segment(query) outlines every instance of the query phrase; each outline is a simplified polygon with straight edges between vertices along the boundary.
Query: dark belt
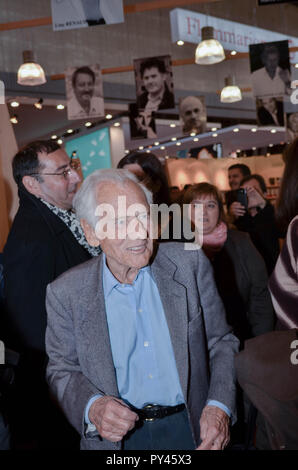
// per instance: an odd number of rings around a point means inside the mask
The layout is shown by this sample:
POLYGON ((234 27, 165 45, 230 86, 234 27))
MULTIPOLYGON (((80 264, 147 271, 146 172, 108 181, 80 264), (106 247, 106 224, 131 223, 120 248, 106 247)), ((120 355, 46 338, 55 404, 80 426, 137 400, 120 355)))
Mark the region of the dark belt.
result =
POLYGON ((157 419, 161 419, 163 418, 179 412, 185 409, 185 404, 181 404, 174 406, 161 406, 153 404, 149 404, 140 409, 131 406, 132 411, 138 414, 140 419, 146 421, 153 421, 157 419))

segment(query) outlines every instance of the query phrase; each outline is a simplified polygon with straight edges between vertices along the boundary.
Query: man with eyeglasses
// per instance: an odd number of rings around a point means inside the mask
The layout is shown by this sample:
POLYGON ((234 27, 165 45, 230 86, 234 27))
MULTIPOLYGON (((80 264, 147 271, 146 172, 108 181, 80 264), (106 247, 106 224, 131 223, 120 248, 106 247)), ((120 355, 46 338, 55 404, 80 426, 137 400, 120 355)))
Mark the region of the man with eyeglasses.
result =
POLYGON ((46 364, 45 341, 46 318, 45 297, 47 285, 66 270, 89 259, 99 251, 90 247, 72 210, 72 201, 81 179, 74 164, 63 149, 55 141, 37 141, 28 145, 17 153, 12 161, 13 175, 19 190, 20 205, 12 225, 4 251, 5 313, 5 323, 7 328, 5 344, 21 353, 21 363, 17 377, 16 396, 12 400, 13 406, 12 415, 13 421, 11 426, 16 447, 25 441, 29 447, 38 448, 42 445, 45 448, 55 447, 59 437, 59 429, 51 430, 51 422, 47 423, 43 417, 49 415, 55 417, 56 410, 50 407, 44 375, 44 369, 46 364), (39 424, 41 412, 43 416, 42 433, 39 424))

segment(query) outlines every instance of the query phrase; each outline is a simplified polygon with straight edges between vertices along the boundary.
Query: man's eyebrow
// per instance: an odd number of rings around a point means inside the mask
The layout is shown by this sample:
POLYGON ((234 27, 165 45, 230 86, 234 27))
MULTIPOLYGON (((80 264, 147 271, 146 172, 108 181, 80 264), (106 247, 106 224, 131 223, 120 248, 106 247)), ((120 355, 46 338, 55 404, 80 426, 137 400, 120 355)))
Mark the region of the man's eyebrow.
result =
POLYGON ((62 165, 55 169, 57 170, 54 171, 57 171, 67 168, 69 165, 69 163, 67 164, 62 165))

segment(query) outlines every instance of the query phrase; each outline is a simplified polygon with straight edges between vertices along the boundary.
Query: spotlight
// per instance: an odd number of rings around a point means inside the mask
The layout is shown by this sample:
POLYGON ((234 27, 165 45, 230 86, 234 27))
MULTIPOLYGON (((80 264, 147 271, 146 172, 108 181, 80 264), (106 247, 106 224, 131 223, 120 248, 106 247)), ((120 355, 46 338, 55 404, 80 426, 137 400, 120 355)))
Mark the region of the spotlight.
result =
POLYGON ((41 98, 36 102, 34 104, 35 108, 41 110, 43 106, 43 98, 41 98))
POLYGON ((217 137, 219 135, 217 133, 213 133, 212 136, 213 137, 217 137))
POLYGON ((60 145, 62 145, 63 141, 61 138, 57 140, 57 143, 60 145))
POLYGON ((177 138, 176 137, 172 137, 171 139, 173 142, 177 140, 177 138))
POLYGON ((92 126, 92 123, 91 122, 87 122, 86 121, 85 126, 88 127, 92 126))
POLYGON ((175 128, 176 126, 176 124, 175 123, 172 123, 171 122, 170 127, 175 128))
POLYGON ((271 129, 270 132, 272 133, 276 133, 277 132, 276 129, 271 129))
POLYGON ((176 144, 177 146, 181 146, 181 142, 177 142, 176 144))
POLYGON ((199 140, 200 139, 196 137, 192 140, 195 142, 198 142, 199 140))
POLYGON ((237 133, 235 132, 239 132, 239 128, 235 128, 234 127, 233 132, 237 133))
POLYGON ((213 132, 217 131, 217 127, 212 127, 211 130, 213 132))
POLYGON ((18 118, 16 114, 14 114, 10 119, 11 123, 16 124, 18 123, 18 118))
POLYGON ((53 135, 52 134, 51 139, 56 140, 57 139, 57 135, 53 135))
POLYGON ((109 120, 110 118, 111 120, 113 116, 110 114, 108 114, 104 117, 109 120))
POLYGON ((139 146, 139 150, 143 150, 145 148, 143 146, 139 146))
POLYGON ((252 128, 251 131, 253 132, 257 132, 257 128, 252 128))
POLYGON ((115 122, 114 125, 115 127, 119 127, 120 126, 120 122, 115 122))
POLYGON ((68 129, 67 132, 69 134, 73 133, 73 129, 68 129))
POLYGON ((184 41, 182 40, 178 40, 177 43, 178 46, 183 46, 184 45, 184 41))
POLYGON ((17 107, 21 104, 17 101, 12 101, 10 104, 11 107, 17 107))
POLYGON ((232 50, 230 54, 233 56, 237 54, 237 51, 233 50, 232 50))
POLYGON ((160 148, 161 150, 165 150, 165 146, 161 146, 160 148))
POLYGON ((190 135, 192 137, 194 137, 196 134, 196 132, 191 132, 190 135))
POLYGON ((59 104, 55 107, 59 110, 62 110, 66 107, 62 104, 59 104))
POLYGON ((160 145, 159 144, 158 140, 157 142, 154 142, 155 147, 156 146, 160 145))

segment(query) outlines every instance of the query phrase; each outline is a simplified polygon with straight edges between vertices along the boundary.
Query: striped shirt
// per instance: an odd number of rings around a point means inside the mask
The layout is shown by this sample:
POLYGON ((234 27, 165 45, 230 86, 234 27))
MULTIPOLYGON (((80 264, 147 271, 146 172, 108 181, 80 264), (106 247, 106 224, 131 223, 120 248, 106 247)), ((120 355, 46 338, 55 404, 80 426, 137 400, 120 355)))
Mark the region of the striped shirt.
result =
POLYGON ((298 328, 298 214, 291 222, 288 228, 286 240, 269 282, 269 287, 273 303, 278 320, 283 327, 289 329, 294 328, 298 328))

